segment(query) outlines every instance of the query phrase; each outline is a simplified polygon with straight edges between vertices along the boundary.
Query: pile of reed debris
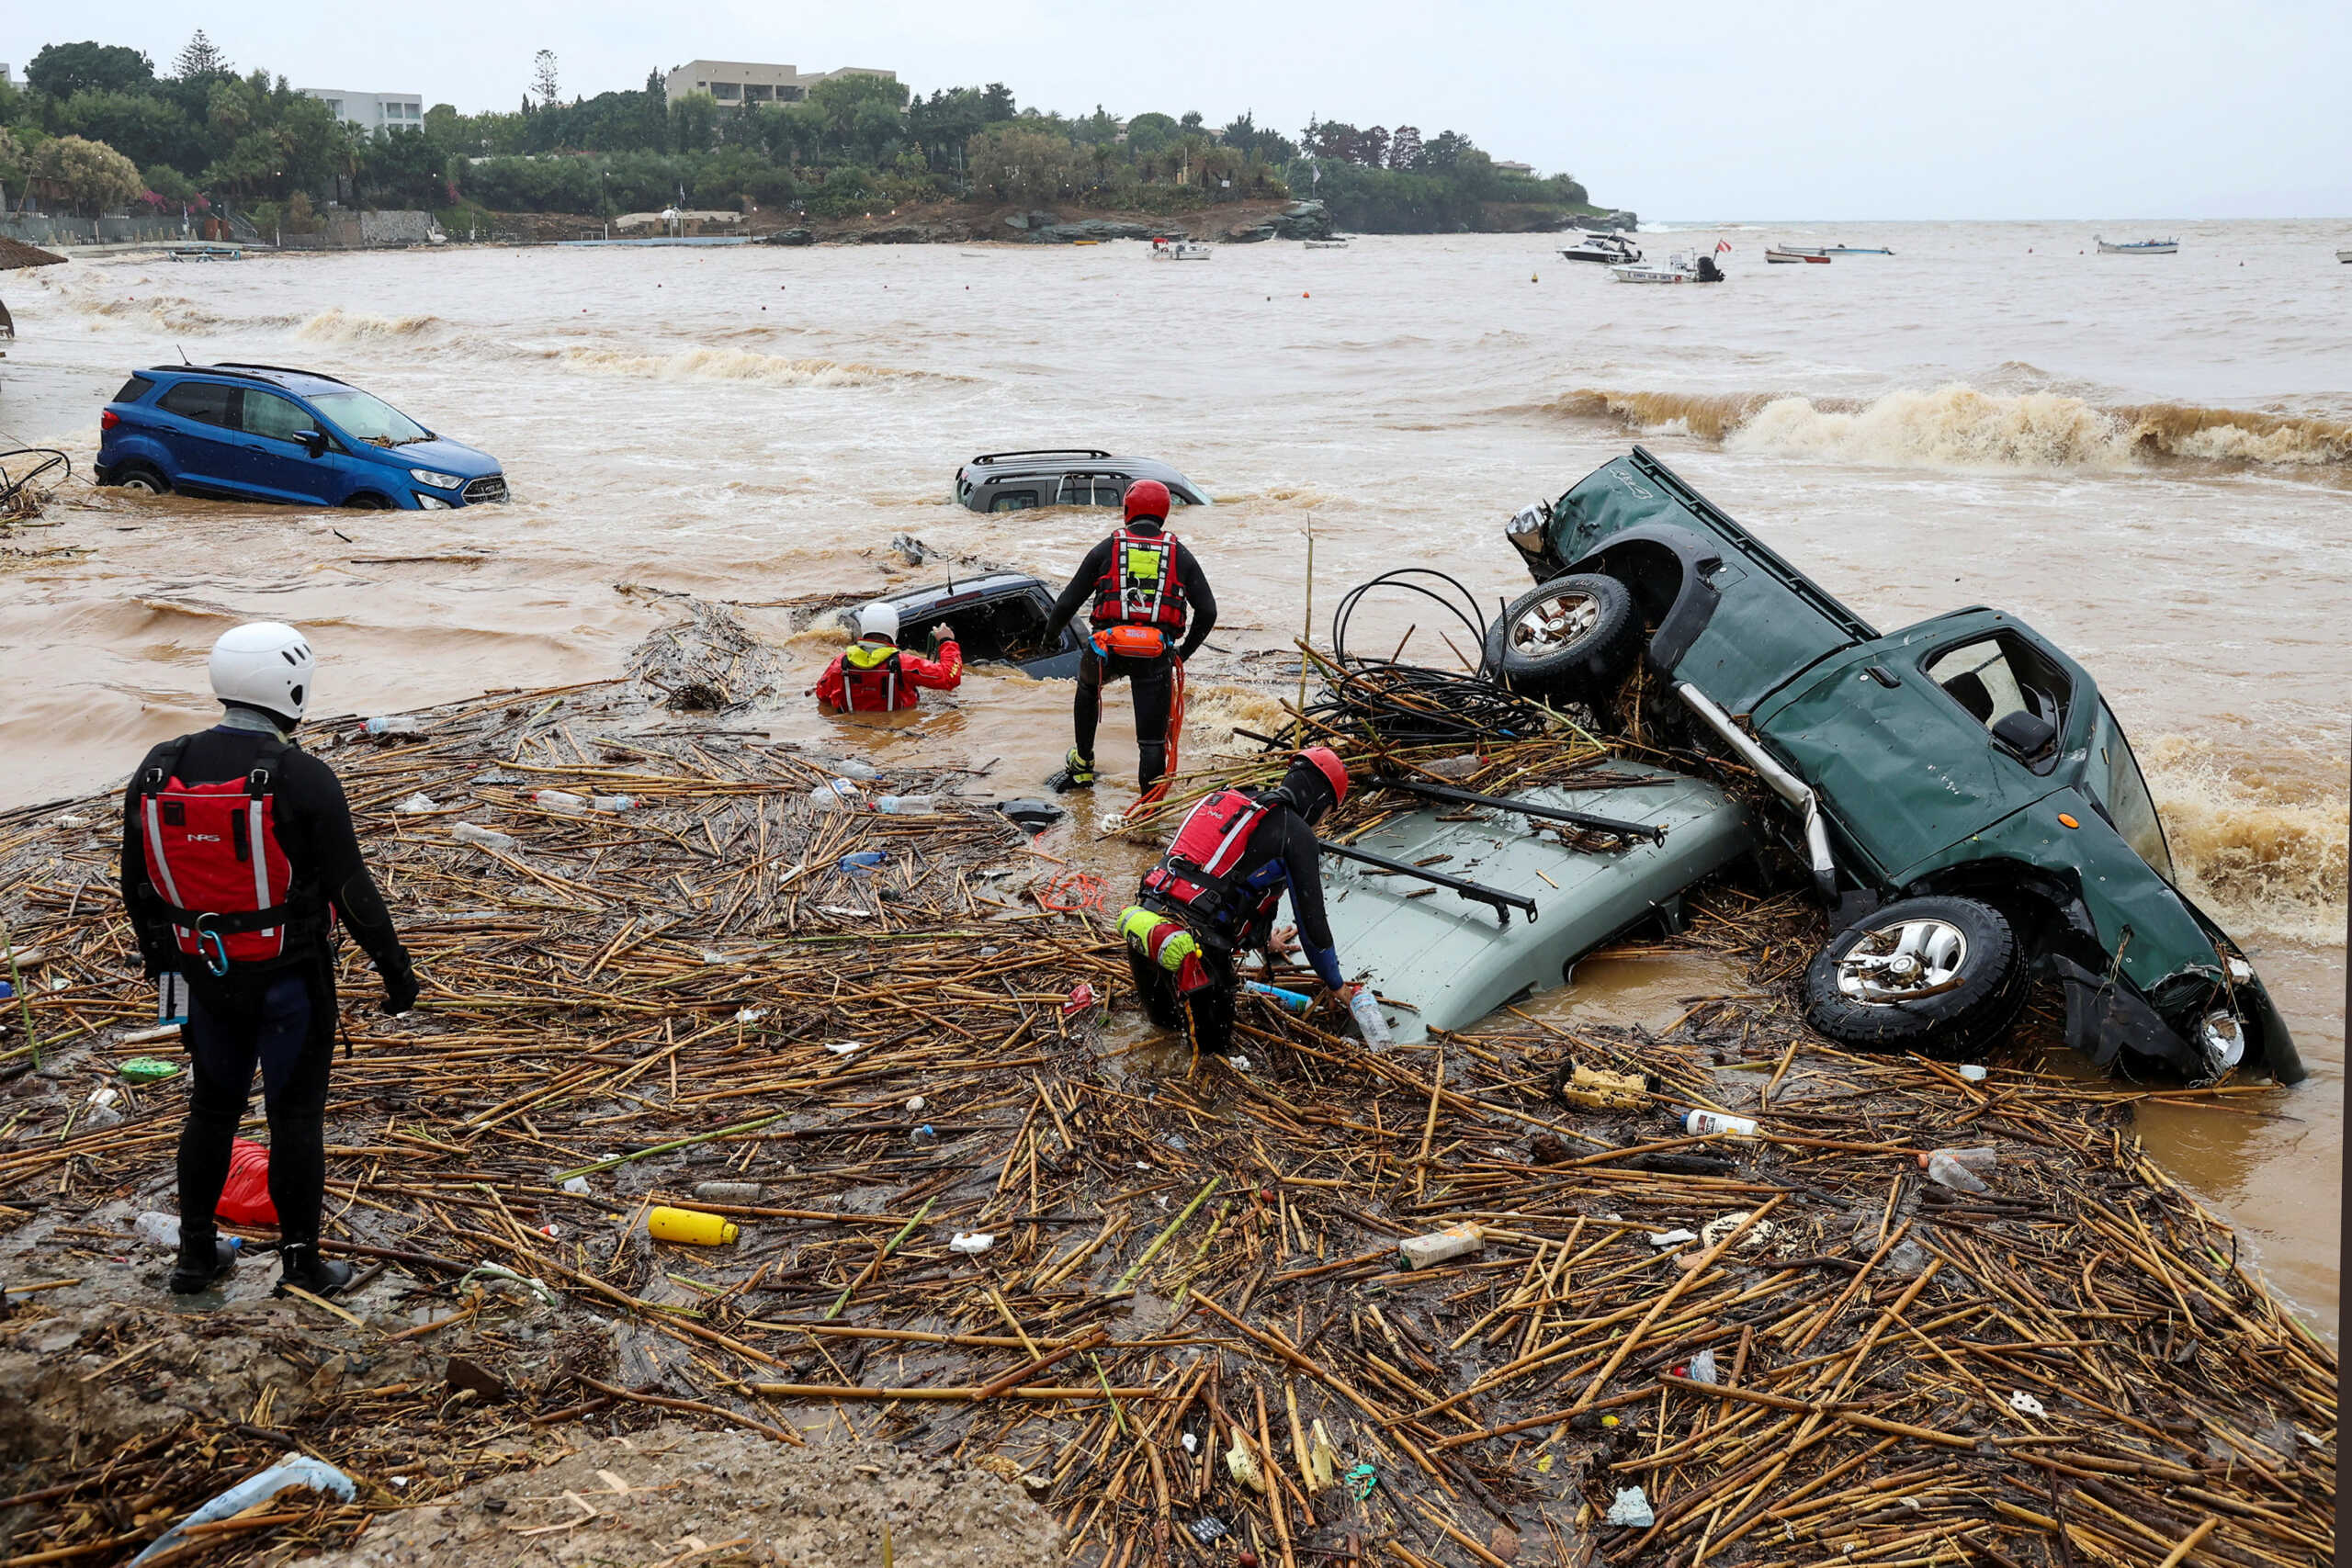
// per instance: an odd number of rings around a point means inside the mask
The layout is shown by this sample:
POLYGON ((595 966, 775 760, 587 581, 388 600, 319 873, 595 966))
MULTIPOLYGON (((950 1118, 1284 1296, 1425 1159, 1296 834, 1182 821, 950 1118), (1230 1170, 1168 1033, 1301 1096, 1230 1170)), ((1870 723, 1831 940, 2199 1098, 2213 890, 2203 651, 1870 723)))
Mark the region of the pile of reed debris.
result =
MULTIPOLYGON (((993 1469, 1054 1513, 1076 1563, 1560 1564, 2305 1564, 2332 1558, 2335 1356, 2240 1265, 2232 1234, 2136 1150, 2126 1090, 2049 1072, 2032 1028, 1976 1082, 1937 1062, 1849 1055, 1803 1031, 1792 996, 1820 931, 1794 901, 1719 890, 1678 940, 1747 965, 1745 991, 1693 1003, 1672 1029, 1561 1028, 1508 1010, 1480 1031, 1372 1055, 1329 1020, 1244 1009, 1250 1074, 1185 1063, 1136 1018, 1109 923, 1055 860, 946 775, 865 783, 943 795, 930 816, 821 808, 840 766, 615 683, 492 697, 423 714, 420 736, 328 746, 426 987, 418 1013, 387 1021, 356 961, 343 975, 349 1042, 329 1111, 330 1246, 367 1264, 362 1286, 334 1303, 268 1297, 269 1261, 243 1267, 225 1303, 164 1295, 167 1258, 131 1238, 138 1211, 168 1211, 185 1077, 130 1087, 121 1061, 164 1054, 113 886, 117 797, 0 816, 0 877, 28 998, 0 1040, 0 1268, 6 1269, 0 1563, 124 1562, 203 1499, 289 1450, 326 1459, 357 1483, 351 1501, 297 1495, 174 1546, 171 1562, 281 1562, 350 1545, 386 1512, 436 1499, 503 1510, 553 1458, 666 1420, 800 1444, 825 1431, 993 1469), (1656 1089, 1604 1111, 1563 1104, 1553 1085, 1566 1064, 1645 1076, 1656 1089), (725 1247, 654 1242, 644 1215, 659 1203, 720 1213, 741 1229, 725 1247), (1959 1144, 1999 1151, 1982 1194, 1927 1183, 1919 1156, 1959 1144), (1669 1103, 1757 1116, 1754 1140, 1692 1139, 1658 1113, 1669 1103), (1483 1230, 1476 1251, 1414 1271, 1398 1242, 1466 1223, 1483 1230), (532 801, 538 789, 633 799, 631 809, 568 815, 532 801)), ((587 1551, 594 1520, 537 1507, 512 1525, 587 1551)), ((758 1561, 707 1531, 677 1562, 758 1561)), ((888 1528, 830 1560, 889 1562, 888 1528)), ((2247 1091, 2226 1086, 2167 1098, 2223 1107, 2247 1091)), ((1473 787, 1526 771, 1498 751, 1473 787)))

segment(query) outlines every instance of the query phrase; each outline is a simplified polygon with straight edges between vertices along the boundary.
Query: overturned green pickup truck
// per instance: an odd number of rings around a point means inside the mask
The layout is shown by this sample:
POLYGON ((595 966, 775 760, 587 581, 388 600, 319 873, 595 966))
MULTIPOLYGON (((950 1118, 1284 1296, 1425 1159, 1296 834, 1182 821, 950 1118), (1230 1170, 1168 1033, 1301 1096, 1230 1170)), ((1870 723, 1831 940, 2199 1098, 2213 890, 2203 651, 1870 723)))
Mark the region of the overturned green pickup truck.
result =
POLYGON ((1883 636, 1637 446, 1550 502, 1523 509, 1507 530, 1540 585, 1510 605, 1487 631, 1487 672, 1513 688, 1564 701, 1602 700, 1641 659, 1672 690, 1695 739, 1752 769, 1779 799, 1763 826, 1805 865, 1838 931, 1804 976, 1808 1021, 1830 1037, 1856 1046, 1966 1047, 2005 1030, 2022 1006, 2033 974, 2052 971, 2064 985, 2070 1043, 2104 1066, 2126 1049, 2204 1081, 2245 1062, 2291 1084, 2306 1076, 2286 1026, 2238 946, 2178 888, 2157 813, 2123 732, 2086 671, 2013 615, 1986 608, 1962 609, 1883 636))

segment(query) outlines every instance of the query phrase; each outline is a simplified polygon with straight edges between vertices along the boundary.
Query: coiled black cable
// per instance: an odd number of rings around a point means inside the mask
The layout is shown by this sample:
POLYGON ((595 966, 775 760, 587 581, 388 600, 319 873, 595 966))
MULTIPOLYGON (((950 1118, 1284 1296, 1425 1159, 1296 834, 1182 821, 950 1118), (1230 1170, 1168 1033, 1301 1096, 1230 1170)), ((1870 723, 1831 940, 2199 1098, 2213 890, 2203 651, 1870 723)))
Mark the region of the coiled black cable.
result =
POLYGON ((66 452, 49 448, 19 448, 0 452, 0 514, 4 514, 24 495, 53 471, 63 468, 58 482, 71 478, 72 467, 66 452), (32 457, 40 459, 21 473, 13 472, 8 465, 18 457, 32 457))

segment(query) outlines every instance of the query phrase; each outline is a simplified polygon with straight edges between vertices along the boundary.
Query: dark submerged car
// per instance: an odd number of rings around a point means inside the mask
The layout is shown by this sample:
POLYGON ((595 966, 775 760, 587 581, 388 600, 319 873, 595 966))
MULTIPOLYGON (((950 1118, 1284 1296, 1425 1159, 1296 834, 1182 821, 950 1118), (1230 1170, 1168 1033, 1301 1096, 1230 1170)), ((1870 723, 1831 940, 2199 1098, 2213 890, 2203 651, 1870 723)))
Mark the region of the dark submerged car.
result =
POLYGON ((1171 500, 1179 506, 1210 505, 1208 495, 1172 467, 1157 459, 1117 456, 1098 448, 1026 450, 977 456, 956 471, 955 502, 975 512, 990 513, 1055 506, 1121 507, 1127 484, 1136 479, 1156 479, 1168 486, 1171 500))
POLYGON ((1056 597, 1054 592, 1036 578, 1013 571, 993 571, 938 585, 904 590, 880 598, 899 610, 901 646, 919 649, 934 627, 944 624, 956 637, 967 662, 1008 662, 1038 679, 1076 677, 1085 643, 1074 626, 1066 626, 1059 640, 1049 644, 1045 635, 1056 597))
POLYGON ((2104 1066, 2126 1049, 2204 1081, 2245 1062, 2291 1084, 2306 1075, 2285 1024, 2239 947, 2179 889, 2156 810, 2124 733, 2086 670, 2012 615, 1976 606, 1883 635, 1637 446, 1553 501, 1524 508, 1506 531, 1539 583, 1493 624, 1486 651, 1488 670, 1510 685, 1565 700, 1600 699, 1642 659, 1676 697, 1694 734, 1752 769, 1786 807, 1773 827, 1807 868, 1838 931, 1804 976, 1807 1020, 1828 1037, 1855 1045, 1966 1048, 2007 1028, 2038 971, 2064 982, 2069 1043, 2104 1066))

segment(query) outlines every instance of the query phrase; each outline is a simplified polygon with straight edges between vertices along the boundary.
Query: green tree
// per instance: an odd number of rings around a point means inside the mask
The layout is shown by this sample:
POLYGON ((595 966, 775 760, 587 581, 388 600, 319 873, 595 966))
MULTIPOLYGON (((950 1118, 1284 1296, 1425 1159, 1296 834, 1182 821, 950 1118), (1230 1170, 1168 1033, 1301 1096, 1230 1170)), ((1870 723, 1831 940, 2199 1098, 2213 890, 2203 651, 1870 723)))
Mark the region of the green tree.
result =
POLYGON ((879 130, 881 114, 887 114, 895 132, 909 99, 909 87, 898 80, 860 72, 850 72, 824 78, 809 90, 807 101, 822 116, 829 129, 846 144, 854 144, 879 130))
POLYGON ((53 110, 55 129, 112 146, 139 164, 169 164, 177 166, 200 164, 206 151, 198 127, 173 103, 150 95, 85 88, 53 110))
POLYGON ((552 51, 542 48, 534 56, 532 88, 540 107, 553 107, 560 99, 560 84, 557 57, 552 51))
POLYGON ((1076 147, 1066 138, 1017 123, 992 127, 973 137, 967 144, 968 175, 974 191, 998 200, 1041 205, 1075 194, 1080 183, 1081 168, 1076 147))
POLYGON ((25 68, 28 85, 55 99, 67 99, 79 91, 140 92, 154 84, 153 63, 143 52, 126 47, 85 41, 44 46, 25 68))
POLYGON ((1136 115, 1128 122, 1126 130, 1127 144, 1131 156, 1139 161, 1148 159, 1176 142, 1182 131, 1180 123, 1171 117, 1156 112, 1136 115))
POLYGON ((713 145, 718 111, 715 97, 707 92, 692 92, 669 105, 670 144, 673 150, 682 153, 706 151, 713 145))
POLYGON ((86 216, 100 216, 107 209, 125 205, 139 196, 144 187, 137 165, 113 148, 75 135, 63 135, 46 141, 34 156, 31 177, 54 186, 68 205, 86 216))
POLYGON ((198 188, 188 177, 172 165, 158 164, 146 166, 141 173, 146 190, 160 197, 167 208, 192 206, 201 197, 198 188))
POLYGON ((230 73, 232 68, 226 57, 211 41, 205 31, 198 28, 175 60, 175 74, 184 80, 230 73))

